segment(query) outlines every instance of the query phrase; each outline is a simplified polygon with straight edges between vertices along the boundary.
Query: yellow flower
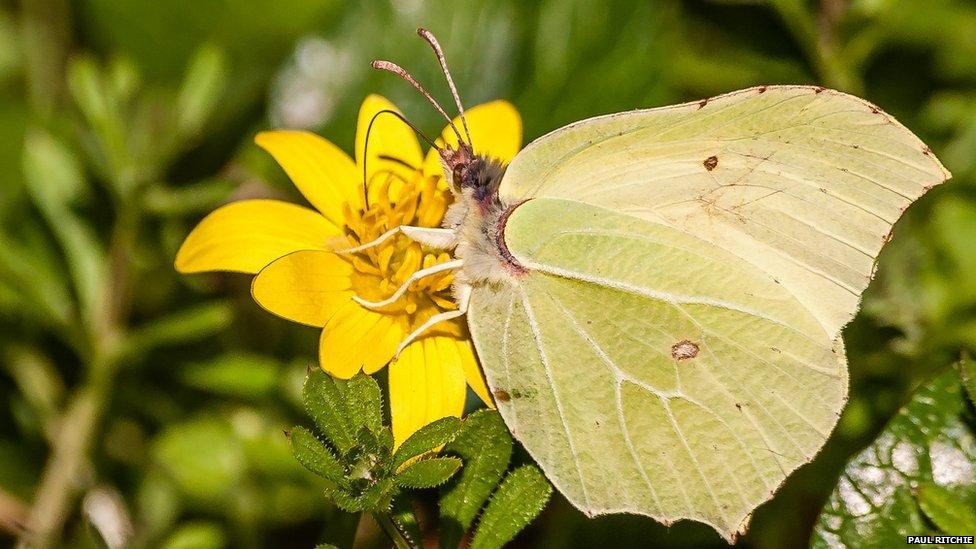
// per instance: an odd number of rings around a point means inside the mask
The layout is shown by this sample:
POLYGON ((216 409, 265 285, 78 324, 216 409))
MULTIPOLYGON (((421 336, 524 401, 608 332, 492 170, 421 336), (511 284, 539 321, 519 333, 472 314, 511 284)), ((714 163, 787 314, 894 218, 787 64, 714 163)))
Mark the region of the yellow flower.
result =
MULTIPOLYGON (((334 144, 310 132, 281 130, 259 133, 255 142, 274 157, 315 210, 275 200, 245 200, 228 204, 211 213, 191 232, 177 254, 176 267, 180 272, 231 271, 255 274, 251 294, 262 307, 283 318, 322 329, 319 354, 321 369, 338 378, 349 378, 361 370, 371 375, 391 361, 400 342, 432 315, 456 307, 451 296, 451 272, 417 281, 400 299, 378 311, 364 308, 351 298, 379 301, 392 294, 414 271, 451 259, 448 254, 431 250, 401 235, 354 255, 333 252, 369 242, 398 225, 438 227, 452 197, 446 185, 436 151, 432 150, 424 157, 415 134, 403 122, 388 114, 379 116, 372 124, 367 161, 364 157, 367 128, 379 111, 397 108, 385 98, 372 94, 362 103, 358 121, 355 162, 334 144), (365 161, 368 193, 364 192, 363 165, 365 161)), ((398 443, 427 423, 448 415, 461 416, 468 384, 490 406, 490 398, 461 319, 440 325, 406 347, 389 369, 389 393, 395 439, 398 443)), ((508 102, 496 101, 470 108, 466 115, 475 151, 508 162, 521 147, 521 118, 508 102)), ((456 146, 456 138, 445 129, 439 140, 456 146)))

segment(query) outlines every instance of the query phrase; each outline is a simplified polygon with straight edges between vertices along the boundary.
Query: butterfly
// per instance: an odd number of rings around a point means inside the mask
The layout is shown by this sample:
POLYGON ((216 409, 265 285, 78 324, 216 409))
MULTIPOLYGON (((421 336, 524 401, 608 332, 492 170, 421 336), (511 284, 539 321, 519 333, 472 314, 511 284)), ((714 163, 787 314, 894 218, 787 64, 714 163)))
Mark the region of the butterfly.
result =
MULTIPOLYGON (((730 542, 746 529, 752 510, 772 496, 791 472, 814 458, 834 428, 847 399, 848 377, 842 329, 853 317, 894 224, 912 201, 951 176, 925 144, 888 114, 865 100, 823 87, 796 85, 759 86, 689 103, 589 118, 554 131, 527 145, 507 166, 481 155, 470 139, 462 105, 439 43, 429 31, 418 30, 434 51, 455 99, 464 131, 451 123, 457 142, 435 144, 455 198, 441 228, 399 227, 393 229, 427 246, 453 251, 453 260, 418 271, 386 301, 359 303, 378 309, 399 298, 410 283, 452 269, 458 309, 439 313, 409 336, 400 349, 440 322, 465 315, 481 366, 506 424, 564 496, 587 515, 625 512, 647 515, 663 523, 689 518, 710 525, 730 542)), ((448 114, 408 72, 389 61, 375 61, 372 66, 398 74, 421 92, 450 123, 448 114)))

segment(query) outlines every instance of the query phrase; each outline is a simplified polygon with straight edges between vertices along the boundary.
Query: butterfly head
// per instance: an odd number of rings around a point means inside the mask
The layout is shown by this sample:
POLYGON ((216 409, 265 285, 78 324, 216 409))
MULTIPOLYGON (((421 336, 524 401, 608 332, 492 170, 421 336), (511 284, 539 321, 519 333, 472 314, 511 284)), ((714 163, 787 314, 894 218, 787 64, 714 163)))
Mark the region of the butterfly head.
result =
POLYGON ((492 199, 504 167, 500 162, 475 154, 472 145, 471 136, 462 104, 441 47, 433 34, 421 27, 417 33, 430 45, 436 56, 449 87, 459 114, 460 124, 456 124, 437 101, 430 94, 411 74, 398 65, 389 61, 378 60, 371 62, 374 68, 394 73, 414 87, 447 121, 449 127, 457 138, 457 146, 435 143, 418 131, 421 136, 439 153, 446 177, 454 194, 461 195, 468 189, 472 189, 474 197, 481 203, 492 199))
POLYGON ((474 153, 470 145, 462 141, 460 141, 457 147, 445 146, 438 151, 440 156, 445 175, 448 176, 451 190, 456 194, 462 190, 465 186, 465 180, 470 178, 469 172, 472 166, 477 162, 478 158, 474 153))
POLYGON ((457 149, 446 147, 441 149, 440 154, 444 171, 448 178, 449 185, 454 195, 460 195, 470 188, 472 197, 478 202, 486 204, 496 198, 499 183, 506 167, 500 161, 480 155, 474 153, 469 145, 462 142, 457 149))

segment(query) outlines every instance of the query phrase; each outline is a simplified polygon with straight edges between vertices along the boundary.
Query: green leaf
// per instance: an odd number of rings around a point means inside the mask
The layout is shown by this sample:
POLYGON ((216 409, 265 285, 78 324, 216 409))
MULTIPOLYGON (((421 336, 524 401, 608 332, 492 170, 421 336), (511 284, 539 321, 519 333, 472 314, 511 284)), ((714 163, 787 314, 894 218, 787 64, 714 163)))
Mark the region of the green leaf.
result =
POLYGON ((152 185, 146 189, 142 196, 143 205, 150 213, 166 216, 183 216, 208 212, 228 200, 231 194, 238 185, 235 181, 223 178, 205 179, 188 185, 172 187, 159 183, 152 185))
POLYGON ((976 362, 974 362, 968 352, 964 352, 961 358, 955 365, 969 399, 976 406, 976 362))
POLYGON ((527 465, 514 470, 507 476, 493 496, 480 520, 471 545, 471 549, 489 549, 500 548, 512 539, 540 513, 548 501, 552 491, 552 486, 536 466, 527 465))
POLYGON ((183 525, 159 546, 163 549, 219 549, 227 546, 227 541, 224 531, 219 524, 207 522, 194 522, 183 525))
POLYGON ((68 88, 75 102, 86 118, 93 127, 101 127, 114 121, 109 94, 103 84, 103 79, 99 65, 91 55, 85 55, 72 60, 69 64, 67 74, 68 88))
POLYGON ((378 511, 387 512, 395 490, 393 479, 385 478, 368 485, 360 491, 350 491, 327 487, 326 494, 339 508, 347 512, 378 511))
POLYGON ((0 362, 18 387, 25 400, 29 404, 40 421, 50 428, 54 427, 65 391, 64 383, 54 365, 46 355, 33 348, 12 344, 0 354, 0 362))
POLYGON ((380 387, 373 378, 361 373, 345 382, 345 399, 349 417, 353 424, 353 428, 357 430, 365 426, 371 433, 378 434, 383 427, 382 404, 382 397, 380 387))
POLYGON ((209 417, 202 417, 185 422, 171 425, 155 440, 153 456, 160 467, 167 472, 184 494, 205 502, 218 502, 233 495, 245 475, 246 459, 243 446, 231 427, 226 421, 209 417))
POLYGON ((51 258, 36 242, 25 244, 12 241, 0 232, 0 281, 10 290, 12 299, 11 310, 16 309, 18 313, 35 315, 46 322, 64 328, 70 323, 73 310, 72 296, 55 258, 51 258))
POLYGON ((35 129, 26 135, 22 163, 29 193, 57 240, 66 258, 80 306, 87 320, 95 322, 106 302, 102 297, 107 276, 107 262, 103 248, 90 226, 75 215, 70 208, 73 202, 83 191, 85 184, 84 174, 75 156, 65 145, 43 130, 35 129))
POLYGON ((394 480, 399 487, 424 489, 438 486, 444 483, 459 470, 462 464, 460 459, 453 457, 437 457, 416 461, 395 475, 394 480))
POLYGON ((178 345, 202 339, 219 332, 227 327, 232 318, 232 309, 230 303, 222 301, 215 301, 165 315, 133 330, 126 339, 123 354, 127 356, 137 356, 158 347, 169 345, 178 345))
POLYGON ((457 437, 445 447, 445 451, 457 454, 463 459, 464 466, 459 477, 444 487, 440 501, 441 529, 441 547, 456 548, 484 503, 498 484, 508 466, 512 451, 513 441, 499 413, 492 410, 484 410, 473 413, 466 418, 457 437))
POLYGON ((42 129, 34 128, 29 131, 25 138, 24 151, 24 170, 30 181, 30 189, 32 196, 42 212, 54 208, 63 209, 75 203, 87 189, 84 172, 78 158, 64 143, 42 129))
POLYGON ((178 121, 177 125, 180 135, 185 138, 194 137, 208 120, 222 95, 226 85, 227 76, 226 64, 223 52, 214 46, 205 46, 198 50, 190 64, 180 89, 177 104, 178 121))
POLYGON ((435 421, 423 427, 414 433, 403 442, 395 453, 393 459, 393 469, 396 470, 410 459, 428 452, 448 443, 457 435, 461 427, 461 419, 452 416, 448 416, 435 421))
POLYGON ((347 485, 344 478, 345 472, 343 467, 332 453, 313 433, 302 427, 295 427, 291 433, 290 440, 294 456, 306 469, 340 486, 347 485))
POLYGON ((919 496, 933 498, 923 504, 916 497, 916 489, 931 483, 952 493, 964 507, 976 508, 976 437, 965 419, 966 404, 957 373, 950 370, 919 388, 910 403, 899 412, 870 446, 850 460, 820 516, 811 541, 813 547, 874 547, 903 545, 906 535, 935 535, 922 512, 922 506, 927 505, 935 512, 937 495, 919 496))
POLYGON ((950 535, 961 532, 976 532, 976 512, 964 499, 954 492, 946 488, 927 481, 917 487, 917 495, 919 506, 924 513, 939 529, 942 533, 950 535))
POLYGON ((126 189, 128 172, 127 166, 131 159, 120 109, 112 89, 117 83, 107 83, 100 66, 93 57, 87 55, 73 59, 68 65, 67 76, 68 88, 76 104, 88 123, 98 141, 96 160, 114 186, 114 190, 123 195, 130 189, 126 189))
POLYGON ((107 67, 106 74, 106 82, 112 95, 120 104, 124 104, 131 100, 140 88, 141 82, 141 78, 138 68, 130 58, 122 56, 112 58, 107 67))
POLYGON ((370 481, 389 476, 391 456, 391 448, 386 443, 385 437, 379 436, 365 427, 361 427, 356 436, 358 444, 343 456, 343 461, 347 464, 349 471, 349 478, 370 481))
POLYGON ((184 384, 220 395, 256 398, 269 394, 277 388, 281 369, 276 361, 267 356, 236 355, 222 355, 210 362, 192 364, 179 371, 179 377, 184 384))
POLYGON ((353 448, 357 443, 352 423, 348 417, 343 394, 338 385, 337 381, 327 374, 319 370, 309 372, 303 390, 303 399, 307 411, 319 429, 340 452, 344 454, 353 448))
POLYGON ((407 540, 413 546, 420 546, 420 542, 423 538, 421 529, 415 512, 409 498, 405 497, 398 497, 393 500, 390 513, 390 518, 396 528, 407 540))

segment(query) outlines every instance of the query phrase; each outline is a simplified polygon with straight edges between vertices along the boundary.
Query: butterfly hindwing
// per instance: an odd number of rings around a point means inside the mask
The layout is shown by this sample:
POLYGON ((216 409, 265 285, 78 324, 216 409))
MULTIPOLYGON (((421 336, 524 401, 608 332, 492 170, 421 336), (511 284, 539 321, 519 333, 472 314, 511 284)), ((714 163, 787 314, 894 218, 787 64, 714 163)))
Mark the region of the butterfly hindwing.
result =
POLYGON ((506 223, 505 238, 510 251, 528 269, 515 286, 477 287, 468 318, 481 361, 505 421, 565 496, 586 513, 633 512, 667 522, 689 517, 710 524, 729 539, 742 529, 752 509, 770 497, 789 472, 812 459, 829 434, 846 399, 847 375, 843 352, 804 306, 766 273, 706 241, 661 224, 577 202, 558 199, 533 199, 517 207, 506 223))

